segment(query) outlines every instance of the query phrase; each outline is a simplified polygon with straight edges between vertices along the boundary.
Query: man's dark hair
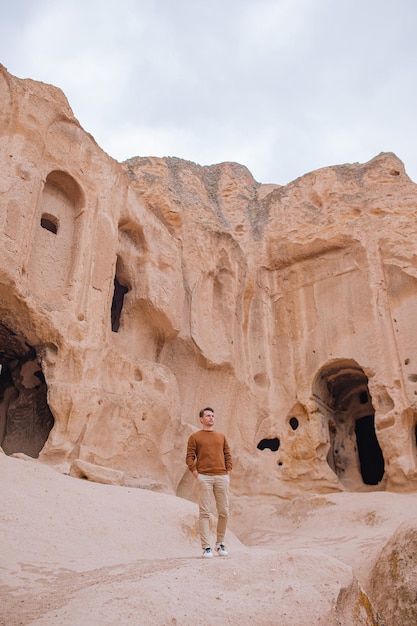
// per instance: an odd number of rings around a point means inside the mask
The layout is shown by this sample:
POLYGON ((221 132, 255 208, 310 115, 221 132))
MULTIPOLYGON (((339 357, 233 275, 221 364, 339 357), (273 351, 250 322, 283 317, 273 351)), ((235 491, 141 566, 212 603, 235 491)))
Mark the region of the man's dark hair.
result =
POLYGON ((206 411, 210 411, 214 413, 214 410, 210 407, 206 407, 199 412, 199 416, 201 419, 206 411))

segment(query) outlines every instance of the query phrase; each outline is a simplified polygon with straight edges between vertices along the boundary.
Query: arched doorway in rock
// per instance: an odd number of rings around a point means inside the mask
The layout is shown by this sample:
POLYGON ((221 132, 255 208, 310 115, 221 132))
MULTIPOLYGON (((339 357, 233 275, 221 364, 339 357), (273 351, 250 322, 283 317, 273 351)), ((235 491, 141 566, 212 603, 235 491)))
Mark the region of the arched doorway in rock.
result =
POLYGON ((21 452, 37 459, 45 443, 54 424, 54 419, 47 403, 47 386, 34 348, 27 343, 24 337, 17 335, 0 322, 0 445, 6 454, 10 455, 14 453, 21 452))
POLYGON ((329 432, 330 444, 328 463, 344 486, 352 491, 363 490, 365 485, 375 487, 380 484, 384 476, 384 458, 376 435, 374 421, 374 410, 368 386, 368 379, 362 368, 352 359, 338 359, 324 366, 317 374, 313 384, 313 395, 320 410, 327 421, 329 432))

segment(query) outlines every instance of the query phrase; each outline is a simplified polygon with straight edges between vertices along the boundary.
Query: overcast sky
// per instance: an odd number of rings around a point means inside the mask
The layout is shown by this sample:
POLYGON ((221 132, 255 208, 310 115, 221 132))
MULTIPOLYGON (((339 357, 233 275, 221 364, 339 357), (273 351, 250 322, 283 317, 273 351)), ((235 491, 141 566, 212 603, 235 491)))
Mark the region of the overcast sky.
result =
POLYGON ((285 184, 314 169, 335 164, 367 161, 382 151, 394 152, 404 162, 408 175, 417 183, 417 0, 210 0, 0 0, 0 61, 13 75, 53 84, 63 90, 77 119, 104 150, 119 161, 134 156, 176 156, 205 165, 233 160, 248 166, 257 182, 285 184))

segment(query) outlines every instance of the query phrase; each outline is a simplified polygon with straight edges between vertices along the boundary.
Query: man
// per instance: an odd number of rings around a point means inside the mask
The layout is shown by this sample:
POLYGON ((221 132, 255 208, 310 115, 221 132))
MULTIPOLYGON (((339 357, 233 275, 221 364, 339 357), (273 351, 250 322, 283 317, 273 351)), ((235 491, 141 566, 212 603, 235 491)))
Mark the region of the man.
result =
POLYGON ((214 493, 218 517, 215 550, 219 556, 227 556, 228 552, 223 542, 226 531, 229 509, 229 491, 230 475, 232 468, 232 460, 229 446, 225 436, 214 430, 214 412, 212 408, 206 407, 200 411, 199 416, 202 425, 202 429, 194 433, 189 437, 186 456, 186 464, 198 482, 199 498, 199 527, 201 543, 203 550, 203 557, 212 557, 213 553, 209 542, 209 527, 211 494, 214 493))

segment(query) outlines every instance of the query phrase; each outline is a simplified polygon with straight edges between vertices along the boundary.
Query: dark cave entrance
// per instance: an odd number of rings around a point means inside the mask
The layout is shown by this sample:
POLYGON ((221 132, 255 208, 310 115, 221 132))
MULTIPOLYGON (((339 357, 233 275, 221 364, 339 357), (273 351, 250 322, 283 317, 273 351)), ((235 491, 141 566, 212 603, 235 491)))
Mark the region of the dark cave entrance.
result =
POLYGON ((129 289, 123 285, 118 281, 117 277, 115 277, 114 282, 114 293, 112 301, 111 312, 111 326, 113 332, 118 332, 120 325, 120 320, 121 314, 123 307, 125 295, 129 289))
POLYGON ((355 429, 361 473, 364 483, 368 485, 376 485, 381 481, 384 474, 384 461, 381 449, 375 433, 374 415, 372 414, 357 419, 355 423, 355 429))
POLYGON ((0 325, 0 445, 7 455, 20 452, 32 457, 37 458, 45 443, 54 424, 54 419, 47 403, 47 386, 34 348, 27 343, 24 337, 17 335, 2 324, 0 325))
POLYGON ((123 270, 123 265, 119 256, 116 265, 116 271, 114 279, 114 289, 111 307, 111 327, 113 332, 118 332, 120 327, 121 314, 123 309, 125 296, 129 291, 129 287, 125 285, 122 277, 124 273, 123 270))
POLYGON ((313 386, 313 393, 320 411, 327 421, 329 431, 330 445, 328 456, 328 463, 344 486, 352 491, 363 490, 364 486, 378 486, 384 478, 384 459, 375 430, 374 410, 368 387, 368 380, 362 368, 354 361, 341 359, 323 367, 316 377, 313 386))
POLYGON ((274 452, 278 451, 278 450, 280 446, 280 440, 276 437, 274 438, 270 438, 262 439, 257 445, 257 449, 261 450, 268 449, 274 452))

